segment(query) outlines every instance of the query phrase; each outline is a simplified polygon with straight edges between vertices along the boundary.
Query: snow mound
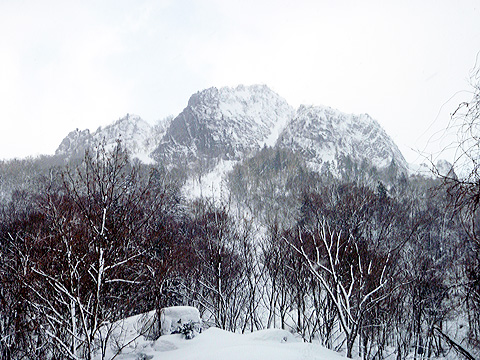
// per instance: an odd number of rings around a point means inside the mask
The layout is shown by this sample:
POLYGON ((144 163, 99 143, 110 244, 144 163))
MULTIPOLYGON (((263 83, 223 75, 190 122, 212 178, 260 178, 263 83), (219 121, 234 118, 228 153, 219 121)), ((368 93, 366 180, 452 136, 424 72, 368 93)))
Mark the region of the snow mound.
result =
POLYGON ((201 321, 199 312, 197 308, 186 306, 175 306, 161 309, 160 317, 160 321, 161 335, 168 335, 180 332, 182 328, 186 325, 190 324, 194 324, 198 328, 197 331, 201 331, 201 321))
MULTIPOLYGON (((154 315, 154 311, 146 314, 125 319, 119 322, 123 336, 115 338, 107 352, 106 360, 114 357, 119 360, 149 359, 154 360, 205 360, 218 359, 241 360, 335 360, 345 359, 341 355, 316 344, 304 343, 286 330, 276 329, 266 329, 242 335, 215 328, 209 328, 191 340, 186 340, 182 334, 165 335, 154 341, 142 335, 146 324, 154 315), (124 345, 118 353, 120 340, 124 345)), ((175 309, 169 308, 168 314, 172 319, 179 314, 183 316, 188 315, 192 317, 196 316, 197 312, 186 307, 180 307, 175 309)), ((95 360, 100 359, 102 355, 98 354, 95 360)))
MULTIPOLYGON (((152 360, 160 359, 173 360, 181 359, 190 360, 205 360, 218 359, 241 360, 337 360, 343 359, 343 357, 332 351, 326 349, 318 345, 310 344, 297 341, 291 334, 284 330, 274 329, 268 329, 244 335, 229 332, 216 328, 210 328, 190 341, 176 342, 177 349, 160 353, 148 353, 152 360), (288 341, 282 341, 285 337, 288 341)), ((174 334, 167 337, 175 336, 174 334)), ((175 338, 172 343, 176 341, 175 338)))
POLYGON ((283 343, 288 342, 290 343, 301 342, 300 338, 296 338, 293 334, 286 330, 278 329, 263 329, 265 330, 260 330, 250 333, 243 335, 248 339, 259 341, 270 341, 278 343, 283 343))

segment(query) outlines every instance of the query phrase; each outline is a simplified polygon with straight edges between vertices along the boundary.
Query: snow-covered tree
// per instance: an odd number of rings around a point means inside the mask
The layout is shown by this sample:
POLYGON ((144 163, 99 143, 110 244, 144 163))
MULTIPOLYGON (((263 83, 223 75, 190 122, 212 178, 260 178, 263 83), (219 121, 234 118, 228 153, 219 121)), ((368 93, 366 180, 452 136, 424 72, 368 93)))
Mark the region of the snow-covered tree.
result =
POLYGON ((151 261, 152 241, 156 240, 154 221, 165 205, 165 192, 161 192, 151 176, 140 174, 140 169, 131 165, 121 145, 117 144, 110 152, 101 145, 91 153, 87 153, 83 162, 62 172, 61 186, 53 186, 40 195, 38 202, 40 225, 34 230, 17 235, 29 245, 19 250, 17 256, 24 259, 22 280, 28 292, 26 300, 34 312, 36 325, 50 340, 53 352, 70 359, 91 359, 97 351, 104 357, 112 322, 140 310, 135 301, 142 301, 143 293, 139 291, 152 279, 151 272, 157 264, 151 261))

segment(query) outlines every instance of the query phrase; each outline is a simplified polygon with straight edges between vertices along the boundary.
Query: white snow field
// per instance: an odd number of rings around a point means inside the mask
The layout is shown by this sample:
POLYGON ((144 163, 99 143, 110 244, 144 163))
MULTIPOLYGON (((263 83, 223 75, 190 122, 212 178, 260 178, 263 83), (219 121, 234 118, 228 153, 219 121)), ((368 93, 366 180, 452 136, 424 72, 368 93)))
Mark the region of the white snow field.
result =
MULTIPOLYGON (((186 340, 182 334, 164 335, 154 341, 141 335, 146 323, 150 323, 153 312, 147 314, 132 317, 121 321, 110 341, 105 359, 111 359, 115 355, 120 344, 127 344, 115 358, 119 360, 143 360, 147 359, 156 360, 214 360, 218 359, 233 360, 337 360, 346 359, 339 354, 316 344, 304 343, 286 330, 276 329, 269 329, 243 334, 234 333, 215 328, 209 328, 190 340, 186 340)), ((101 355, 97 354, 96 360, 101 359, 101 355)))

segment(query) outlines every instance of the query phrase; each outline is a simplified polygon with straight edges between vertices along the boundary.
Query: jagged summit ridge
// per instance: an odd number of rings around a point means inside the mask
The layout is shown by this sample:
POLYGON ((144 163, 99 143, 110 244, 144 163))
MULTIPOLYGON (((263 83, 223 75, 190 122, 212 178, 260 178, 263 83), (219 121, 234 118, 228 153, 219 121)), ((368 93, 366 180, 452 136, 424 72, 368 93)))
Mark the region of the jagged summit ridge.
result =
POLYGON ((93 142, 94 137, 93 136, 88 129, 80 130, 78 128, 75 130, 70 132, 62 141, 56 150, 55 155, 59 156, 63 156, 67 158, 74 158, 80 156, 82 156, 85 150, 88 149, 93 142))
POLYGON ((84 152, 92 146, 100 143, 104 143, 106 148, 109 149, 115 146, 119 139, 125 148, 129 151, 132 157, 136 157, 145 162, 153 161, 148 155, 154 150, 158 142, 155 142, 153 127, 137 115, 127 114, 126 116, 103 128, 99 127, 92 135, 88 129, 82 130, 77 129, 69 133, 57 149, 54 154, 68 158, 83 156, 84 152))
POLYGON ((293 115, 294 110, 284 99, 264 85, 245 86, 241 85, 235 88, 225 87, 219 89, 211 88, 198 92, 189 98, 188 105, 172 122, 154 155, 158 159, 168 158, 172 157, 189 161, 197 159, 210 158, 239 159, 264 145, 273 146, 280 131, 293 115))
POLYGON ((191 96, 184 110, 178 116, 153 127, 136 115, 128 115, 107 126, 92 133, 88 130, 75 130, 64 139, 58 148, 56 154, 69 158, 83 154, 84 150, 103 140, 109 146, 113 146, 119 138, 132 156, 146 162, 155 161, 203 171, 208 171, 217 165, 220 160, 238 161, 254 154, 264 145, 288 148, 301 154, 313 168, 320 169, 327 162, 334 167, 342 166, 342 159, 348 158, 358 164, 366 160, 373 165, 380 168, 389 166, 393 160, 402 170, 407 170, 407 164, 400 151, 378 122, 366 114, 358 115, 344 113, 326 106, 310 106, 302 105, 296 110, 284 99, 265 85, 238 86, 234 87, 210 88, 197 92, 191 96))
POLYGON ((294 118, 290 121, 278 138, 277 146, 289 148, 302 154, 307 162, 320 165, 328 161, 333 165, 337 164, 339 158, 349 156, 353 161, 361 163, 364 159, 379 167, 386 167, 393 161, 403 169, 407 169, 407 163, 396 145, 383 129, 380 124, 367 114, 356 115, 344 113, 326 106, 309 106, 301 105, 297 111, 294 118))

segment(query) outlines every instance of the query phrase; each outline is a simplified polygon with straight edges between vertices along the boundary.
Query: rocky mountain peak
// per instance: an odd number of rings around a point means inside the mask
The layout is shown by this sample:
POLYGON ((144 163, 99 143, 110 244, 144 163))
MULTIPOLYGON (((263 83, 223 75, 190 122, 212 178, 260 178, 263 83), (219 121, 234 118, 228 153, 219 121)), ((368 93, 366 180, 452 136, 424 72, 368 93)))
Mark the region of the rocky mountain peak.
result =
POLYGON ((444 159, 441 159, 437 161, 435 168, 435 169, 438 174, 439 175, 443 177, 456 178, 457 178, 457 176, 455 172, 454 167, 450 162, 444 159))
POLYGON ((93 146, 103 143, 107 149, 113 148, 119 139, 133 157, 136 157, 145 162, 151 162, 152 160, 148 155, 154 150, 157 144, 152 136, 154 132, 151 125, 136 115, 127 114, 110 125, 103 127, 99 127, 93 134, 87 129, 81 131, 77 129, 68 134, 57 149, 55 154, 70 159, 78 157, 82 157, 85 151, 93 146))
POLYGON ((313 169, 321 169, 326 162, 334 168, 340 167, 347 162, 360 164, 365 160, 377 168, 384 168, 393 163, 402 170, 407 170, 407 165, 399 149, 378 123, 367 114, 358 115, 345 113, 327 106, 302 105, 296 110, 275 92, 265 85, 238 86, 234 87, 210 88, 197 92, 191 96, 185 109, 174 118, 152 126, 136 115, 127 114, 110 125, 98 129, 92 134, 87 130, 71 132, 61 143, 56 153, 68 157, 80 155, 93 144, 102 141, 108 146, 114 146, 119 138, 131 154, 145 162, 157 161, 162 163, 180 165, 203 172, 209 171, 222 160, 238 161, 253 155, 264 146, 287 148, 300 154, 313 169))
POLYGON ((119 119, 112 124, 97 130, 94 135, 96 139, 105 141, 109 145, 114 145, 118 139, 120 140, 126 148, 135 153, 143 150, 151 135, 152 129, 151 125, 136 115, 127 114, 124 117, 119 119))
POLYGON ((397 146, 378 123, 367 114, 356 115, 344 113, 338 110, 323 106, 308 106, 302 105, 298 109, 294 117, 279 136, 276 146, 289 148, 302 154, 308 162, 315 167, 320 166, 327 161, 332 165, 336 165, 341 157, 349 156, 353 161, 360 163, 366 159, 374 165, 380 167, 387 167, 393 161, 404 171, 407 167, 406 161, 397 146))
POLYGON ((55 153, 56 156, 62 156, 68 158, 74 158, 83 156, 85 151, 91 144, 93 140, 93 136, 88 129, 82 130, 77 129, 70 132, 62 141, 56 150, 55 153))
POLYGON ((273 145, 281 130, 294 113, 293 109, 284 99, 264 85, 245 86, 241 85, 235 88, 225 87, 219 89, 211 88, 198 92, 191 97, 186 108, 173 120, 154 156, 158 159, 165 157, 178 157, 188 161, 195 161, 195 159, 210 158, 239 159, 265 145, 273 145))

